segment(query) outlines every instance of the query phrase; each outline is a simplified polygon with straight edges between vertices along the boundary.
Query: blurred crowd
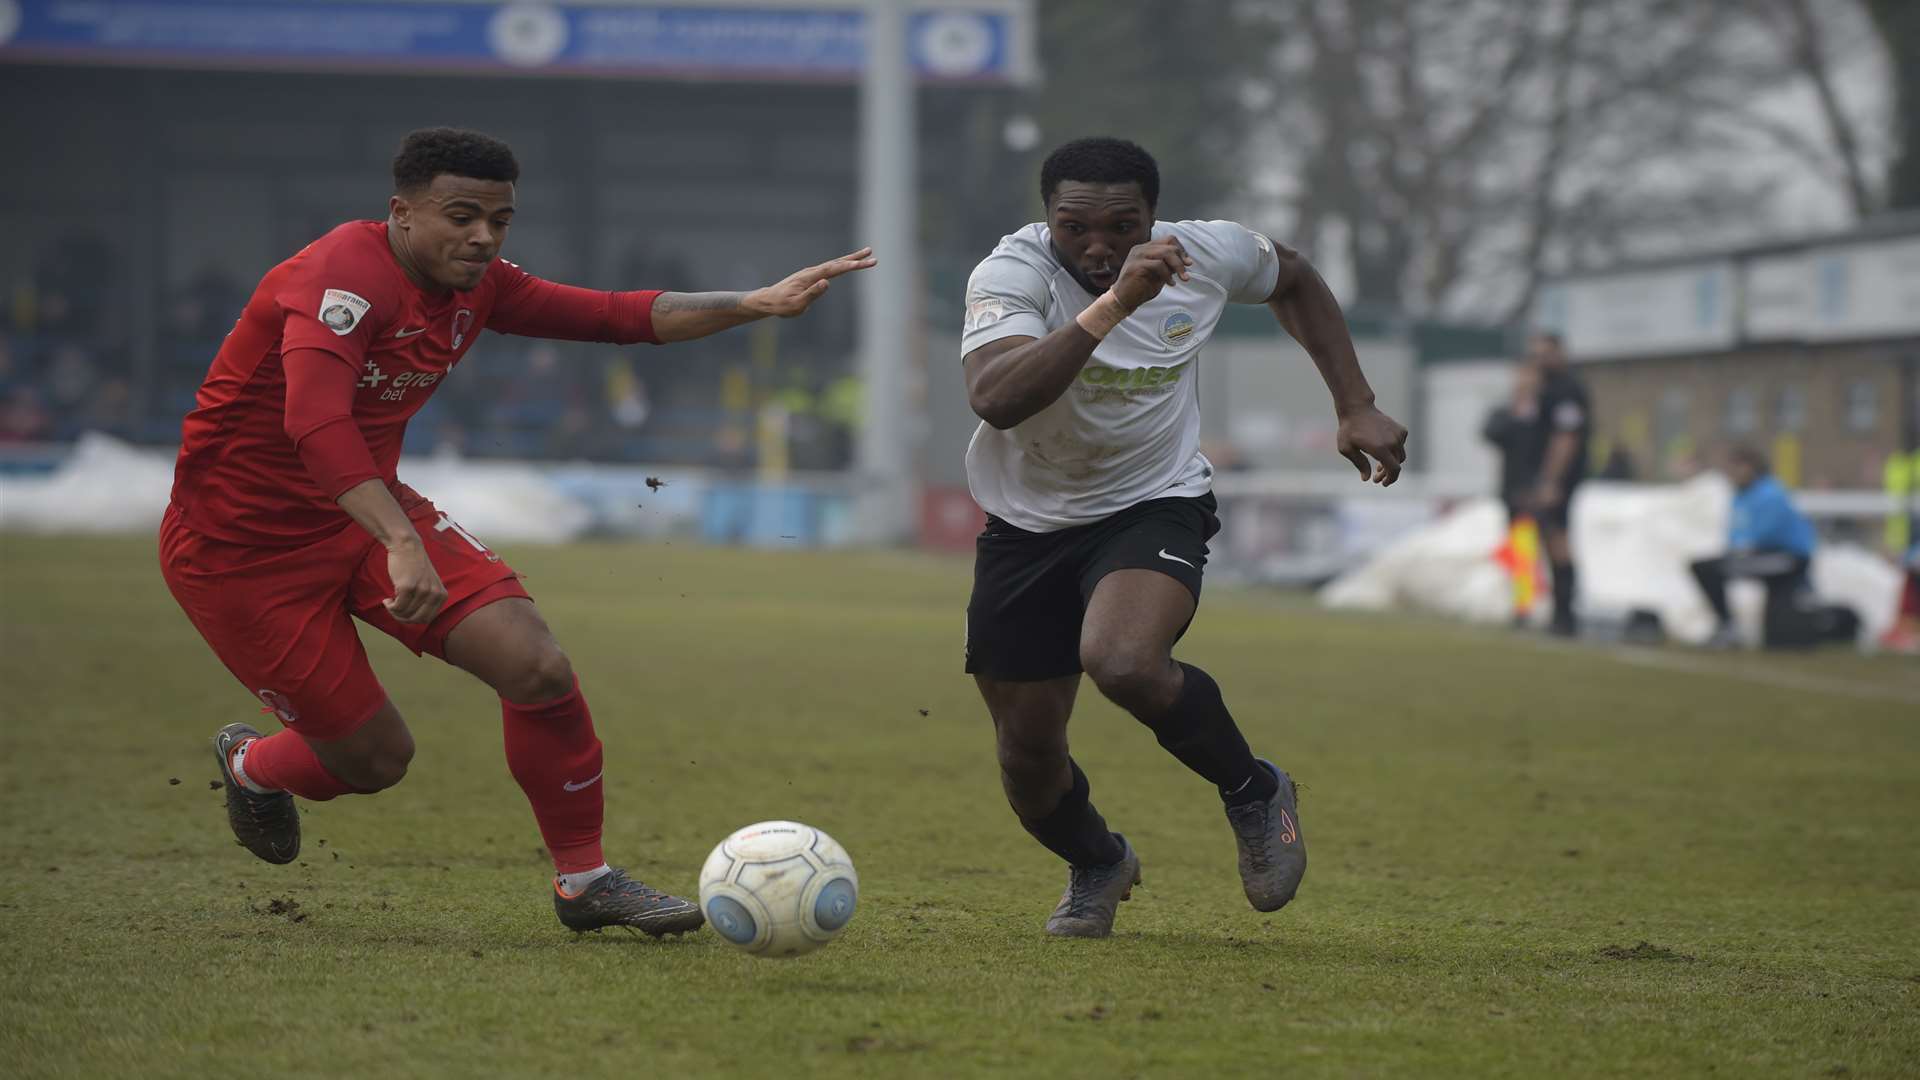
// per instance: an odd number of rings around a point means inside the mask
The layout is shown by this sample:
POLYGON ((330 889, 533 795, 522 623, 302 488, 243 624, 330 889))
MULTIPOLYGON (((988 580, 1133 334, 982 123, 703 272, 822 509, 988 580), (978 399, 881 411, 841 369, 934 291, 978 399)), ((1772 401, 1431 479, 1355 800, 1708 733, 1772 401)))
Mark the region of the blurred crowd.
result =
MULTIPOLYGON (((763 432, 770 412, 780 415, 779 459, 784 467, 831 469, 848 465, 858 408, 858 385, 844 375, 845 361, 829 340, 797 323, 780 325, 774 337, 739 335, 677 345, 670 357, 645 349, 486 336, 467 356, 459 378, 448 380, 410 427, 408 451, 469 456, 671 463, 751 469, 770 453, 763 432)), ((72 235, 53 246, 13 283, 0 324, 0 444, 60 443, 94 430, 148 445, 171 445, 218 347, 249 297, 250 283, 209 265, 161 299, 151 366, 143 372, 132 348, 132 313, 113 308, 117 255, 99 236, 72 235)), ((690 276, 685 266, 636 254, 623 265, 623 279, 673 287, 690 276)))
POLYGON ((106 328, 110 322, 109 300, 114 254, 98 236, 77 236, 50 249, 12 288, 3 313, 5 334, 0 336, 0 443, 23 443, 72 439, 89 428, 131 434, 137 425, 130 356, 123 340, 106 328))

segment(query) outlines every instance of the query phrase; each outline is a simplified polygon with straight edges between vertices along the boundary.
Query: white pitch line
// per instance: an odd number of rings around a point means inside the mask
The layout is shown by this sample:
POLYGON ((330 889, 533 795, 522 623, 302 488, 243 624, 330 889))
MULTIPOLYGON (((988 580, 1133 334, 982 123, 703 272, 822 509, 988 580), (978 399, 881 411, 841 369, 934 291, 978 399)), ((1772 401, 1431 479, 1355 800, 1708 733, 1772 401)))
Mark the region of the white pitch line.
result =
POLYGON ((1909 692, 1896 687, 1854 683, 1792 672, 1729 666, 1667 651, 1627 646, 1594 647, 1546 639, 1533 639, 1535 647, 1577 655, 1596 655, 1625 664, 1772 686, 1789 689, 1905 704, 1920 705, 1920 693, 1909 692))

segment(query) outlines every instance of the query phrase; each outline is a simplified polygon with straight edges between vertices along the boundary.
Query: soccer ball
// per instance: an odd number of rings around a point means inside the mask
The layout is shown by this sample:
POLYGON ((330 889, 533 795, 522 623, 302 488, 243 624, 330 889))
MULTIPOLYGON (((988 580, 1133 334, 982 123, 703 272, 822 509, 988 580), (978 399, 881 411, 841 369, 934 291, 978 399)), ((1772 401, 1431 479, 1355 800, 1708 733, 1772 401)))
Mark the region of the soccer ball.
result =
POLYGON ((792 821, 769 821, 750 825, 734 832, 713 849, 700 872, 700 904, 710 924, 723 939, 746 952, 759 956, 788 957, 811 952, 837 937, 854 915, 859 881, 850 858, 842 846, 818 829, 792 821))

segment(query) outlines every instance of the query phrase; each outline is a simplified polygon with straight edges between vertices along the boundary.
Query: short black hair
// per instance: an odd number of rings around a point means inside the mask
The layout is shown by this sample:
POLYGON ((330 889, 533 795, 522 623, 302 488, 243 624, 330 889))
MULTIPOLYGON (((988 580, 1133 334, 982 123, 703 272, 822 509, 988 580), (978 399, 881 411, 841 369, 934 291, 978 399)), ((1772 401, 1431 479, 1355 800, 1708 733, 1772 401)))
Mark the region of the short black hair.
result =
POLYGON ((1111 137, 1087 137, 1070 141, 1053 150, 1042 164, 1040 185, 1043 202, 1051 199, 1061 183, 1071 181, 1098 183, 1138 183, 1150 209, 1156 208, 1160 185, 1159 173, 1156 162, 1146 150, 1133 142, 1111 137))
POLYGON ((1751 444, 1735 444, 1728 452, 1729 459, 1747 466, 1758 476, 1768 475, 1771 471, 1771 461, 1769 456, 1751 444))
POLYGON ((395 191, 417 191, 430 185, 436 176, 444 174, 479 180, 515 182, 519 175, 519 167, 513 152, 505 142, 476 131, 447 127, 412 130, 403 140, 392 166, 395 191))

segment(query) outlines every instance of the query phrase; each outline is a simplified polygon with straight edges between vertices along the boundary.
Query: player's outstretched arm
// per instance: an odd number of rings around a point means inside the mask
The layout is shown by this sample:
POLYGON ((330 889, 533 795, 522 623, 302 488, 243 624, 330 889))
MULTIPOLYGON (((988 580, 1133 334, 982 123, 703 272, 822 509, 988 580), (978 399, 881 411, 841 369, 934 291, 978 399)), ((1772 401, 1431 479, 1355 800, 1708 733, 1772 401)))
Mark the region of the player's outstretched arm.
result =
POLYGON ((1361 369, 1344 316, 1334 295, 1312 265, 1296 252, 1275 243, 1280 262, 1276 286, 1267 303, 1284 329, 1310 354, 1332 396, 1339 421, 1337 451, 1355 465, 1364 479, 1386 486, 1397 481, 1406 458, 1407 429, 1376 407, 1373 393, 1361 369))
POLYGON ((871 248, 864 248, 836 259, 803 269, 774 284, 748 292, 661 293, 653 302, 651 316, 655 335, 662 343, 696 339, 769 316, 789 318, 802 314, 829 289, 832 279, 877 265, 871 248))

